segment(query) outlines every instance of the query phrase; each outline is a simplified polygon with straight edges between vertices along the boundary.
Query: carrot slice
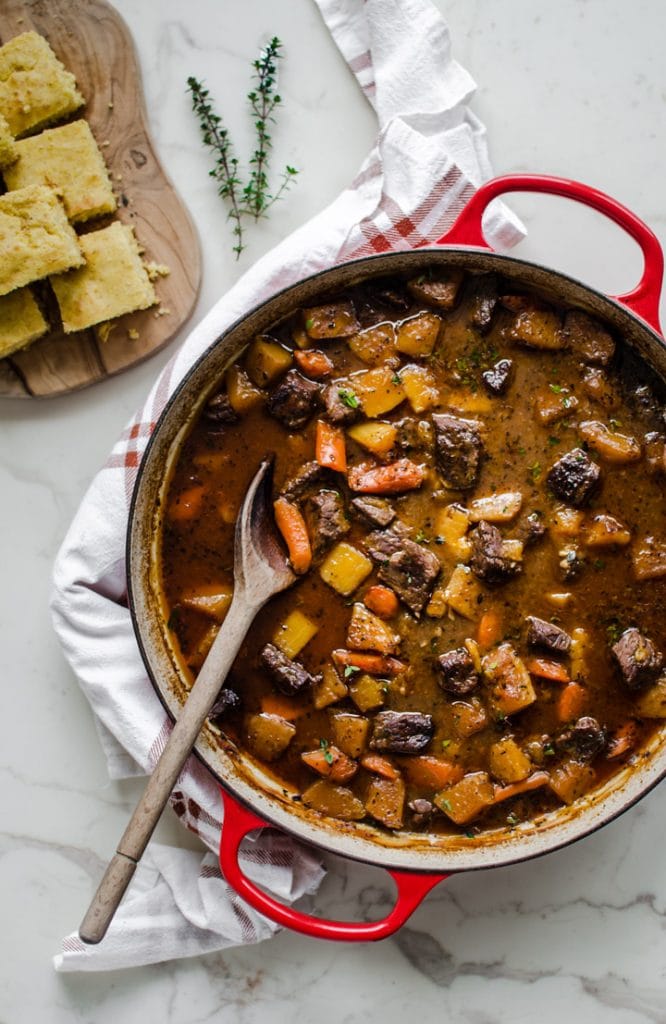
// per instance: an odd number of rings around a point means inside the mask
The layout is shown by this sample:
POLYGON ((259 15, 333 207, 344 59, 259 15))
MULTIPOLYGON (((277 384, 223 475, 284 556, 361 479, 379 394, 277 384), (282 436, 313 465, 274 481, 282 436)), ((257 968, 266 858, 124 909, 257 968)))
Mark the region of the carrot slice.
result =
POLYGON ((459 782, 465 774, 462 767, 451 762, 428 755, 405 758, 404 771, 408 779, 413 785, 433 790, 441 789, 459 782))
POLYGON ((268 714, 277 715, 289 721, 294 721, 309 711, 309 705, 296 701, 292 698, 278 694, 272 693, 266 693, 261 700, 261 709, 263 713, 268 714))
POLYGON ((543 786, 549 782, 549 774, 544 771, 534 773, 525 780, 504 786, 495 788, 493 799, 493 803, 498 803, 505 800, 520 794, 534 790, 543 786))
POLYGON ((360 763, 362 767, 371 772, 393 781, 400 777, 400 773, 393 763, 387 758, 374 754, 367 754, 361 758, 360 763))
POLYGON ((425 479, 426 471, 424 467, 413 462, 405 457, 392 463, 372 467, 364 464, 350 468, 348 475, 349 487, 356 492, 374 494, 391 494, 419 488, 425 479))
POLYGON ((347 467, 345 437, 344 431, 339 427, 334 426, 323 420, 318 420, 316 428, 316 439, 315 443, 316 461, 323 467, 340 472, 346 472, 347 467))
POLYGON ((168 517, 171 521, 178 522, 187 522, 197 517, 201 510, 205 489, 203 485, 196 484, 181 492, 178 496, 169 506, 168 517))
POLYGON ((527 668, 530 673, 539 677, 557 682, 566 683, 570 683, 570 677, 566 667, 562 664, 548 659, 534 658, 527 663, 527 668))
POLYGON ((385 619, 389 619, 395 616, 399 610, 399 601, 397 596, 392 589, 381 585, 376 585, 369 588, 362 599, 368 609, 380 617, 385 619))
POLYGON ((584 710, 587 702, 587 694, 585 688, 576 682, 570 682, 565 687, 560 694, 557 705, 557 714, 559 721, 564 722, 572 721, 580 717, 584 710))
POLYGON ((477 639, 480 646, 488 648, 492 646, 500 640, 502 636, 502 622, 500 614, 494 609, 490 609, 482 615, 479 623, 477 635, 477 639))
POLYGON ((356 762, 336 747, 326 744, 323 748, 301 753, 301 760, 311 768, 323 777, 328 778, 335 783, 346 783, 356 774, 358 767, 356 762))
POLYGON ((274 511, 276 524, 286 543, 292 568, 299 575, 304 573, 309 569, 312 559, 312 554, 309 537, 304 519, 298 507, 284 498, 278 498, 274 503, 274 511))
POLYGON ((311 378, 318 379, 324 378, 328 376, 332 373, 334 367, 332 362, 326 354, 317 350, 301 350, 295 349, 293 355, 295 360, 301 371, 311 378))
POLYGON ((638 739, 639 731, 637 721, 630 719, 623 723, 613 732, 609 738, 606 759, 610 760, 614 760, 618 759, 633 749, 638 739))
POLYGON ((332 652, 333 659, 337 665, 350 666, 372 675, 383 676, 395 676, 402 672, 406 667, 405 663, 393 657, 376 654, 370 654, 342 649, 337 649, 332 652))

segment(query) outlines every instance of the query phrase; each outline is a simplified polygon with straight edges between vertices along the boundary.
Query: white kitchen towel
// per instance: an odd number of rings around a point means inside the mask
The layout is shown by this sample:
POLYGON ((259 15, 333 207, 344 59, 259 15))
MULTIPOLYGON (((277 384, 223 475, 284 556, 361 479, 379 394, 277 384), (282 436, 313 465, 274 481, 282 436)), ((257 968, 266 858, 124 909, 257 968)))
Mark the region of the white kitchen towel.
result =
MULTIPOLYGON (((126 600, 125 543, 129 502, 138 466, 151 431, 168 398, 193 363, 234 321, 277 291, 310 274, 350 258, 432 242, 446 231, 471 195, 491 173, 483 127, 465 106, 476 86, 466 71, 452 59, 448 27, 428 0, 317 0, 325 21, 379 119, 378 141, 353 182, 331 205, 262 258, 215 305, 170 361, 89 489, 58 554, 54 570, 53 623, 65 653, 95 713, 112 778, 152 771, 171 726, 146 674, 135 639, 126 600)), ((54 965, 62 971, 115 969, 260 941, 277 929, 241 902, 221 876, 215 858, 152 844, 103 943, 86 947, 75 933, 66 939, 54 965)), ((324 872, 317 854, 272 832, 249 846, 244 863, 257 881, 289 901, 316 889, 324 872)), ((215 853, 219 843, 222 810, 218 784, 198 760, 190 758, 170 802, 179 816, 215 853)), ((487 237, 499 248, 508 248, 523 236, 521 224, 498 202, 485 220, 487 237)))

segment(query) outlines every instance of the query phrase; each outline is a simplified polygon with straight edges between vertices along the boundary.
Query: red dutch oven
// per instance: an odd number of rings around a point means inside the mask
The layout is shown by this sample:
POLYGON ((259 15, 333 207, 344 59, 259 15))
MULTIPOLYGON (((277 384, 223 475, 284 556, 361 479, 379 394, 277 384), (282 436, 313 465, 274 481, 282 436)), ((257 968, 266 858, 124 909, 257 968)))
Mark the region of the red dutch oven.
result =
MULTIPOLYGON (((656 235, 634 214, 602 192, 570 180, 534 175, 517 175, 494 179, 478 189, 450 231, 432 247, 382 254, 346 263, 310 277, 278 293, 225 332, 191 369, 161 414, 142 461, 131 506, 128 536, 128 580, 131 610, 139 645, 152 683, 170 715, 175 719, 187 693, 187 683, 166 627, 159 578, 160 511, 170 472, 188 428, 219 381, 225 369, 253 337, 297 307, 308 305, 323 293, 335 291, 369 278, 431 267, 461 267, 473 272, 497 272, 517 286, 528 286, 562 304, 581 308, 605 322, 666 381, 666 349, 659 322, 659 301, 663 275, 663 254, 656 235), (487 205, 501 194, 518 191, 542 192, 568 197, 601 212, 623 228, 641 246, 644 271, 638 286, 626 295, 609 297, 553 269, 492 252, 482 232, 482 217, 487 205)), ((550 852, 591 833, 633 805, 666 775, 666 726, 657 732, 639 763, 617 774, 573 807, 565 807, 519 826, 473 837, 406 834, 388 835, 367 824, 342 822, 320 816, 294 801, 263 768, 206 725, 197 742, 196 753, 221 783, 224 814, 220 851, 220 865, 225 878, 250 905, 277 923, 310 936, 347 941, 377 940, 388 936, 401 926, 433 887, 453 873, 514 863, 550 852), (369 923, 329 921, 309 916, 272 898, 245 875, 238 862, 239 845, 247 832, 267 827, 278 828, 319 849, 385 868, 397 886, 396 904, 385 919, 369 923)))

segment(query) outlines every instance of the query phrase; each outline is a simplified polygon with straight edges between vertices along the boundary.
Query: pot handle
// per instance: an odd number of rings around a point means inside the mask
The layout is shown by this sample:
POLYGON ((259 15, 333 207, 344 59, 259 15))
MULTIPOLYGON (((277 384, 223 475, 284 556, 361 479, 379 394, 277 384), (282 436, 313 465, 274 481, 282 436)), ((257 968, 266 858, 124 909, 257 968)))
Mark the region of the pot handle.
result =
POLYGON ((659 334, 663 336, 659 318, 659 306, 664 270, 664 255, 658 238, 648 226, 627 208, 603 192, 574 180, 544 175, 515 174, 494 178, 482 185, 468 202, 451 228, 436 244, 463 245, 491 248, 483 235, 482 216, 488 204, 500 195, 511 192, 540 192, 563 196, 584 204, 607 216, 627 232, 639 245, 643 253, 644 267, 642 278, 633 290, 625 294, 612 297, 642 319, 659 334))
POLYGON ((282 926, 309 936, 341 941, 366 941, 387 938, 401 927, 433 887, 450 876, 446 874, 423 874, 386 869, 396 883, 398 894, 396 902, 390 913, 379 921, 364 923, 325 920, 302 913, 292 907, 286 906, 267 894, 257 886, 242 872, 238 860, 239 845, 246 834, 256 828, 274 827, 239 803, 226 790, 222 789, 224 811, 219 856, 222 873, 234 890, 256 910, 282 926))

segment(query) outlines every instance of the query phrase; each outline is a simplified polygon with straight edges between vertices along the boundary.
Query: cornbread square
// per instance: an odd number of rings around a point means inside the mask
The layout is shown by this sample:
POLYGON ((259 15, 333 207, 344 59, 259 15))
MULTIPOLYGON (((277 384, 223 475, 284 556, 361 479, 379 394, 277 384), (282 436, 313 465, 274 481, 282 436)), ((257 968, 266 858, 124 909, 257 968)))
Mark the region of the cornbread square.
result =
POLYGON ((0 358, 4 358, 14 352, 25 347, 45 333, 48 326, 29 288, 24 287, 0 298, 0 358))
POLYGON ((30 186, 0 196, 0 296, 46 276, 80 266, 83 261, 78 239, 67 219, 64 207, 54 191, 43 186, 30 186))
POLYGON ((16 145, 8 124, 5 118, 0 113, 0 170, 7 167, 15 161, 17 157, 16 145))
POLYGON ((51 187, 61 195, 69 219, 72 223, 115 212, 116 202, 103 158, 86 120, 78 120, 63 126, 46 130, 39 134, 15 143, 18 160, 3 173, 8 190, 18 189, 29 185, 42 184, 51 187))
POLYGON ((60 62, 45 38, 32 30, 10 39, 0 50, 0 111, 7 121, 11 132, 17 138, 38 130, 47 124, 64 118, 80 108, 85 102, 78 90, 75 78, 60 62))
POLYGON ((79 239, 86 263, 84 267, 50 278, 59 305, 65 333, 77 331, 137 310, 148 308, 157 301, 155 293, 142 262, 137 242, 132 229, 116 221, 106 228, 83 235, 79 239))

